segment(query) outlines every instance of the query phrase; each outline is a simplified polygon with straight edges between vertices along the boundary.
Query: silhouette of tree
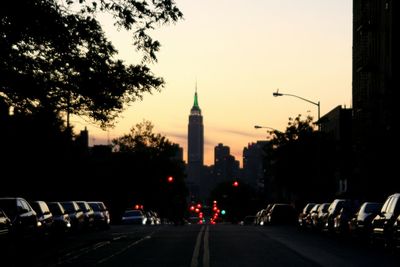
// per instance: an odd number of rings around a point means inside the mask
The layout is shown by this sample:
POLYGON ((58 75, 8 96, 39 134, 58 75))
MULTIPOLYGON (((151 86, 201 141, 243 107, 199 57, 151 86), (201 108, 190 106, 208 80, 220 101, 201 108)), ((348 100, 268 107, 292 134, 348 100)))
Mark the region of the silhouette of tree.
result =
POLYGON ((161 44, 147 33, 157 26, 175 22, 182 18, 182 14, 176 6, 173 0, 132 0, 126 1, 116 0, 17 0, 4 3, 0 11, 0 97, 20 112, 29 114, 42 107, 55 113, 84 115, 105 126, 110 125, 126 104, 142 99, 144 93, 150 93, 159 89, 163 84, 163 79, 153 75, 146 63, 157 61, 156 54, 161 44), (116 27, 132 32, 133 44, 136 49, 142 52, 142 62, 137 65, 127 65, 121 60, 116 59, 117 51, 106 36, 97 17, 105 13, 112 16, 116 27))
POLYGON ((188 192, 184 180, 184 163, 177 157, 179 145, 171 143, 165 136, 153 132, 154 127, 151 122, 145 120, 132 127, 130 133, 111 141, 115 152, 114 162, 117 166, 117 178, 113 183, 114 191, 126 196, 125 200, 127 205, 130 202, 139 202, 144 204, 146 208, 157 210, 162 216, 167 217, 172 220, 178 220, 182 218, 186 208, 186 197, 188 192), (168 181, 169 176, 173 176, 173 182, 168 181))
POLYGON ((335 150, 333 144, 324 133, 317 131, 311 116, 307 116, 304 120, 299 114, 295 119, 290 118, 285 133, 277 132, 272 138, 269 146, 266 146, 267 164, 269 167, 266 187, 269 191, 270 196, 268 198, 273 201, 295 202, 301 206, 303 201, 310 200, 326 200, 326 197, 330 196, 334 190, 332 179, 333 174, 332 167, 335 150))

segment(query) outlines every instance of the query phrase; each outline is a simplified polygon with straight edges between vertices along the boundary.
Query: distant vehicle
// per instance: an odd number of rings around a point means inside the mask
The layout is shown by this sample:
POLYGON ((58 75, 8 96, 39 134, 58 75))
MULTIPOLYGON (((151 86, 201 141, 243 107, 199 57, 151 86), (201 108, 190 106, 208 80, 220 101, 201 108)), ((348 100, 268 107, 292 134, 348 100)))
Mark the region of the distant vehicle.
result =
POLYGON ((323 203, 321 204, 320 204, 317 210, 317 212, 311 214, 312 226, 314 229, 318 229, 320 230, 324 228, 326 220, 327 220, 328 213, 328 209, 331 203, 323 203))
POLYGON ((306 223, 307 218, 310 216, 311 209, 317 204, 315 203, 307 203, 300 214, 298 216, 298 225, 301 227, 306 227, 307 224, 306 223))
POLYGON ((53 215, 53 221, 54 219, 53 226, 53 230, 57 233, 64 233, 68 232, 71 228, 71 222, 69 214, 66 212, 62 205, 58 202, 50 202, 48 203, 47 203, 50 210, 53 215))
POLYGON ((314 214, 318 214, 318 208, 322 205, 320 204, 315 204, 309 212, 307 216, 305 217, 304 222, 304 226, 308 228, 312 228, 314 227, 312 218, 316 215, 314 214))
POLYGON ((3 211, 3 210, 0 209, 0 240, 5 237, 7 237, 11 230, 11 221, 3 211))
POLYGON ((49 234, 52 228, 52 225, 54 221, 53 216, 49 209, 48 205, 43 201, 31 201, 30 204, 35 211, 37 215, 38 221, 38 231, 42 234, 49 234))
POLYGON ((77 205, 78 204, 84 215, 84 227, 89 228, 93 226, 94 224, 94 212, 90 205, 85 201, 76 201, 77 205))
POLYGON ((122 223, 125 224, 131 224, 146 225, 147 219, 147 218, 144 213, 140 210, 126 210, 123 215, 122 218, 122 223))
POLYGON ((2 209, 4 213, 8 216, 11 221, 12 226, 11 229, 11 233, 17 236, 22 237, 29 236, 35 234, 38 227, 38 221, 36 213, 26 200, 22 198, 16 197, 18 198, 0 198, 0 209, 2 209))
POLYGON ((247 215, 249 216, 245 216, 243 220, 243 221, 240 222, 241 225, 255 225, 256 221, 256 216, 252 215, 247 215))
POLYGON ((65 202, 60 202, 60 203, 68 214, 70 218, 71 222, 71 229, 74 230, 80 230, 83 228, 85 220, 83 211, 80 208, 78 204, 74 201, 63 201, 65 202))
POLYGON ((108 210, 104 203, 99 201, 90 201, 92 202, 88 202, 88 203, 94 212, 94 225, 97 227, 105 229, 108 229, 110 224, 110 215, 108 210))
POLYGON ((268 224, 291 224, 296 222, 296 212, 293 206, 286 204, 285 204, 278 203, 273 205, 267 216, 267 220, 268 224))

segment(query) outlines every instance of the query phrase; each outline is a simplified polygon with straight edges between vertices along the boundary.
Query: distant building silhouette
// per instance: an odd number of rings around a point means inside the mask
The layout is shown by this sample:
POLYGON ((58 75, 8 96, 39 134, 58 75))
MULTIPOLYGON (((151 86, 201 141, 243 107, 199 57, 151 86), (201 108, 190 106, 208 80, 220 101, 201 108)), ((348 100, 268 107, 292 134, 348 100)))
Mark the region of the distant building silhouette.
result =
POLYGON ((256 143, 252 143, 248 144, 248 146, 243 149, 243 180, 251 186, 256 189, 260 191, 264 188, 265 167, 264 161, 265 153, 264 148, 268 143, 268 141, 257 141, 256 143))
POLYGON ((81 131, 80 130, 80 134, 76 136, 75 140, 75 144, 77 151, 78 154, 83 155, 87 155, 89 152, 89 134, 87 129, 85 126, 85 129, 81 131))
POLYGON ((395 185, 399 185, 398 179, 391 179, 390 173, 397 173, 395 160, 391 155, 398 154, 398 141, 395 122, 395 113, 398 91, 398 68, 393 58, 399 48, 396 35, 399 16, 398 3, 393 0, 353 0, 353 106, 354 142, 356 166, 354 174, 360 181, 360 190, 364 193, 372 195, 376 194, 380 195, 389 193, 395 185))
POLYGON ((357 190, 358 182, 351 178, 352 174, 352 109, 337 106, 322 117, 321 116, 320 122, 321 132, 325 133, 329 139, 334 145, 334 155, 330 155, 331 165, 334 169, 335 183, 336 188, 335 191, 336 195, 340 195, 348 193, 353 194, 357 190))
POLYGON ((194 103, 191 109, 189 117, 188 132, 188 157, 187 174, 188 174, 187 181, 190 193, 193 195, 200 196, 200 187, 202 175, 203 166, 204 162, 204 134, 203 119, 200 108, 198 103, 197 86, 196 84, 196 89, 194 97, 194 103))
POLYGON ((177 152, 175 156, 175 159, 183 162, 184 161, 183 156, 183 148, 181 147, 177 144, 175 144, 177 147, 177 152))
POLYGON ((236 160, 235 157, 230 154, 230 146, 225 146, 220 142, 214 149, 214 175, 216 184, 227 181, 232 181, 240 178, 240 170, 239 161, 236 160))

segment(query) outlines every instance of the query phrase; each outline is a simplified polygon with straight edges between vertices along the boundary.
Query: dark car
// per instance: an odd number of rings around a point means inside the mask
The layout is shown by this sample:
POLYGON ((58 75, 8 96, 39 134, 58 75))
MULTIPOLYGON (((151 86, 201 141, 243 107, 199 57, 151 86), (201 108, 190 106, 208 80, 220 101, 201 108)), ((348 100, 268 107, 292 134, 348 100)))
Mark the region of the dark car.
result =
POLYGON ((318 206, 317 212, 313 212, 311 215, 312 224, 312 228, 316 229, 321 230, 324 228, 326 220, 327 220, 328 212, 329 207, 331 203, 323 203, 318 206))
POLYGON ((360 207, 359 201, 355 200, 348 200, 343 203, 343 204, 341 209, 336 217, 334 217, 334 224, 333 229, 336 233, 343 234, 347 234, 349 231, 349 223, 359 209, 360 207))
POLYGON ((43 201, 33 201, 29 202, 31 206, 35 211, 37 215, 38 221, 38 231, 42 234, 49 234, 52 228, 53 220, 54 222, 53 216, 49 209, 48 205, 43 201))
POLYGON ((53 216, 53 220, 54 220, 53 224, 53 228, 54 232, 59 234, 63 234, 67 232, 71 229, 71 222, 69 214, 66 212, 62 205, 58 202, 48 202, 47 204, 53 216))
POLYGON ((85 220, 83 211, 80 208, 78 204, 74 201, 63 201, 65 202, 60 202, 60 203, 68 214, 70 218, 71 222, 71 229, 76 231, 77 230, 81 230, 84 226, 84 224, 85 220))
POLYGON ((310 213, 313 207, 316 206, 316 203, 307 203, 300 214, 298 216, 298 225, 303 228, 307 226, 306 220, 310 217, 310 213))
POLYGON ((147 218, 145 214, 140 210, 126 210, 123 215, 122 218, 122 223, 125 224, 133 224, 146 225, 147 221, 147 218))
POLYGON ((352 235, 354 235, 360 237, 366 237, 370 235, 372 231, 372 221, 377 214, 378 214, 382 207, 382 203, 372 202, 364 202, 361 206, 357 213, 355 215, 351 220, 349 224, 349 229, 352 235))
POLYGON ((268 224, 294 224, 296 221, 296 212, 293 206, 286 204, 285 204, 278 203, 273 205, 267 216, 267 220, 268 224))
POLYGON ((396 220, 400 214, 400 193, 396 193, 389 196, 384 203, 381 210, 375 217, 372 222, 372 242, 381 241, 387 246, 391 246, 392 244, 394 232, 394 224, 396 220))
POLYGON ((5 237, 8 237, 8 235, 11 230, 11 221, 5 213, 0 209, 0 240, 5 237))
POLYGON ((335 199, 330 205, 328 209, 328 211, 323 223, 324 230, 326 230, 330 232, 333 232, 335 229, 335 219, 340 213, 342 209, 345 204, 346 203, 350 201, 349 199, 335 199))
POLYGON ((108 210, 104 203, 99 201, 90 201, 92 202, 88 202, 88 203, 94 212, 94 225, 97 227, 105 229, 108 229, 110 225, 110 215, 108 210))
POLYGON ((249 216, 245 216, 243 220, 240 224, 243 225, 255 225, 256 221, 256 216, 252 215, 247 215, 249 216))
POLYGON ((90 205, 85 201, 76 201, 77 205, 78 204, 84 215, 84 226, 85 228, 89 228, 93 226, 94 224, 94 212, 90 205))
POLYGON ((396 248, 399 248, 400 246, 400 215, 399 215, 396 220, 393 226, 393 243, 396 248))
POLYGON ((35 234, 38 227, 38 221, 36 213, 26 200, 22 198, 16 197, 18 198, 0 198, 0 209, 2 209, 4 213, 8 216, 11 221, 12 226, 11 229, 11 233, 19 237, 23 237, 28 236, 35 234))

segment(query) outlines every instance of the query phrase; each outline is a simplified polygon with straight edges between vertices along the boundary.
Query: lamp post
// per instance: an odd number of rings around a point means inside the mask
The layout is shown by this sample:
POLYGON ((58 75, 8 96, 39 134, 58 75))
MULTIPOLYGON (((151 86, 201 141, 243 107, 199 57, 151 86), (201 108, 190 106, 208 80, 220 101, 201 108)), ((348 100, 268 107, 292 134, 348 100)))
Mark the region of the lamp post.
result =
POLYGON ((284 133, 274 128, 266 126, 255 125, 254 127, 255 129, 259 129, 264 128, 270 130, 268 131, 267 131, 270 135, 272 132, 275 133, 276 136, 278 132, 280 134, 284 134, 284 133))
POLYGON ((318 119, 317 121, 318 129, 320 129, 319 123, 320 117, 320 102, 315 102, 305 98, 292 94, 280 93, 278 88, 276 92, 273 92, 273 96, 275 97, 282 96, 290 96, 298 98, 304 101, 308 102, 317 106, 318 108, 318 119))
POLYGON ((255 125, 254 128, 257 129, 263 128, 270 129, 270 130, 280 132, 280 131, 274 128, 266 126, 255 125))

